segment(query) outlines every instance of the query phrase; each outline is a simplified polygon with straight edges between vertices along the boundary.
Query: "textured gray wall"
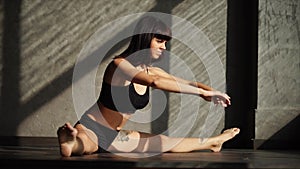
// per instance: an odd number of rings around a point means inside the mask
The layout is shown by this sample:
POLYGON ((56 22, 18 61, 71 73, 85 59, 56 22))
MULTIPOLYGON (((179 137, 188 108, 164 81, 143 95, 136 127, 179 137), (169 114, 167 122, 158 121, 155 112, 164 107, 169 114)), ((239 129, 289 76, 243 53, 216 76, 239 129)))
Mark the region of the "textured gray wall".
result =
MULTIPOLYGON (((159 11, 169 13, 185 19, 198 27, 214 46, 223 64, 225 63, 226 19, 226 0, 191 0, 187 1, 169 0, 149 0, 145 1, 135 0, 75 0, 55 0, 51 1, 33 0, 24 0, 19 3, 15 2, 5 3, 1 0, 0 11, 0 37, 2 41, 0 45, 2 51, 0 59, 1 73, 1 113, 0 136, 56 136, 56 129, 66 121, 74 123, 78 120, 75 112, 72 97, 72 78, 74 65, 80 51, 91 36, 103 25, 120 17, 139 12, 159 11)), ((195 57, 195 53, 175 39, 171 44, 171 52, 181 57, 196 75, 196 79, 206 83, 210 83, 208 75, 202 63, 195 57)), ((170 94, 169 116, 162 121, 162 126, 172 126, 179 105, 180 97, 170 94)), ((205 117, 209 110, 209 104, 199 99, 201 106, 199 110, 196 124, 188 134, 198 137, 203 123, 201 116, 205 117)), ((137 124, 142 131, 151 131, 151 124, 137 124)), ((222 128, 223 124, 222 118, 216 125, 216 132, 222 128)), ((99 67, 100 73, 109 59, 107 59, 99 67)), ((113 31, 121 32, 122 28, 113 31)), ((100 89, 99 82, 96 89, 100 89)), ((171 58, 170 63, 175 64, 171 58)), ((128 127, 132 126, 131 122, 128 127)))
MULTIPOLYGON (((72 94, 72 80, 73 70, 78 54, 91 36, 101 27, 109 22, 121 17, 139 12, 160 11, 169 13, 185 19, 196 25, 209 40, 214 47, 225 70, 226 56, 226 28, 227 0, 188 0, 184 1, 170 0, 149 0, 145 1, 135 0, 116 0, 112 1, 106 0, 55 0, 51 1, 33 0, 24 0, 19 2, 11 1, 7 4, 0 0, 0 35, 1 41, 0 45, 1 91, 1 109, 0 136, 56 136, 56 128, 67 121, 74 123, 78 120, 74 108, 72 94)), ((256 117, 255 139, 267 140, 299 116, 300 108, 299 104, 300 54, 299 24, 300 0, 259 0, 259 7, 258 80, 258 95, 256 117)), ((188 98, 188 103, 182 104, 182 96, 177 94, 169 94, 170 103, 167 109, 168 114, 152 127, 149 123, 141 124, 129 123, 127 127, 135 127, 147 132, 161 128, 171 128, 177 125, 178 113, 186 111, 178 108, 189 107, 189 101, 199 103, 199 110, 195 111, 198 116, 193 119, 187 114, 180 118, 186 121, 182 125, 190 125, 187 131, 188 135, 196 137, 210 133, 203 133, 208 113, 211 109, 211 104, 205 102, 200 99, 188 98), (193 124, 189 124, 192 120, 193 124)), ((209 84, 211 83, 207 70, 210 66, 199 60, 194 52, 179 40, 173 39, 170 45, 171 53, 179 57, 185 63, 195 76, 196 80, 209 84)), ((182 76, 187 76, 186 72, 177 72, 184 66, 171 57, 170 62, 170 71, 182 76)), ((210 132, 219 133, 223 126, 223 116, 219 116, 217 121, 216 128, 210 128, 210 132)), ((99 81, 105 67, 111 55, 99 67, 99 81)), ((101 80, 96 83, 98 93, 100 88, 101 80)), ((175 134, 182 135, 187 133, 177 132, 174 128, 175 134)), ((116 32, 122 32, 124 28, 120 27, 116 32)))
MULTIPOLYGON (((299 117, 300 111, 300 32, 300 0, 260 0, 259 7, 259 27, 258 76, 258 100, 256 116, 256 120, 255 138, 259 140, 268 140, 291 122, 295 118, 299 117)), ((284 140, 288 138, 276 138, 284 140)), ((291 133, 298 131, 289 131, 291 133)))

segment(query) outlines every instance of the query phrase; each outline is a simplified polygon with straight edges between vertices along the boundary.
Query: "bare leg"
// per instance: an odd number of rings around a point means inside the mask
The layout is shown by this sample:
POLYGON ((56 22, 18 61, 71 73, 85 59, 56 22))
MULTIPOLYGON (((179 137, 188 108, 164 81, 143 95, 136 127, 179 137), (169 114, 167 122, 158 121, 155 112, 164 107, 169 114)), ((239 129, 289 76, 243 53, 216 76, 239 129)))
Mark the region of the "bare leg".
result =
MULTIPOLYGON (((162 135, 156 135, 134 131, 126 131, 122 130, 107 151, 116 152, 187 152, 199 150, 210 150, 214 152, 218 152, 221 150, 223 143, 233 138, 238 134, 240 130, 238 128, 226 129, 222 134, 217 136, 204 139, 194 138, 172 138, 162 135)), ((98 150, 97 139, 96 135, 91 131, 87 129, 81 124, 75 126, 75 128, 68 123, 65 124, 65 125, 59 128, 57 132, 61 155, 64 156, 90 154, 98 150)))
POLYGON ((224 131, 223 133, 217 136, 204 139, 194 138, 172 138, 162 135, 155 135, 133 131, 121 131, 117 137, 107 151, 116 152, 189 152, 199 150, 210 150, 214 152, 218 152, 221 150, 223 143, 231 139, 241 131, 237 128, 233 128, 224 131))
POLYGON ((77 155, 90 154, 96 151, 97 151, 98 147, 96 143, 97 139, 95 134, 91 131, 85 128, 83 125, 79 124, 76 125, 75 128, 69 123, 67 123, 61 127, 57 130, 58 139, 60 147, 60 152, 62 156, 68 157, 72 155, 77 155))
POLYGON ((233 128, 225 130, 222 134, 213 137, 207 138, 203 138, 199 140, 198 138, 186 138, 184 139, 180 142, 175 147, 170 150, 172 152, 187 152, 199 150, 210 150, 214 152, 218 152, 221 151, 223 143, 235 137, 240 131, 240 129, 238 128, 233 128))
POLYGON ((239 134, 240 130, 239 128, 230 128, 232 129, 228 129, 224 131, 223 132, 221 135, 211 138, 210 142, 211 140, 212 142, 212 146, 211 150, 215 152, 219 152, 222 148, 223 143, 233 138, 238 134, 239 134))

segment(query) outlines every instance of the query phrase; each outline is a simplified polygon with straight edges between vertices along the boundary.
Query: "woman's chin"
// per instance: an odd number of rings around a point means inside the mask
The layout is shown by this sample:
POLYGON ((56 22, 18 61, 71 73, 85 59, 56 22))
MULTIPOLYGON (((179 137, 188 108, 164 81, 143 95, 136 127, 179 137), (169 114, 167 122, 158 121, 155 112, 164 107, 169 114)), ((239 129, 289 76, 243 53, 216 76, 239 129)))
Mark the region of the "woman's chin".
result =
POLYGON ((160 59, 161 55, 153 55, 152 58, 153 60, 157 60, 160 59))

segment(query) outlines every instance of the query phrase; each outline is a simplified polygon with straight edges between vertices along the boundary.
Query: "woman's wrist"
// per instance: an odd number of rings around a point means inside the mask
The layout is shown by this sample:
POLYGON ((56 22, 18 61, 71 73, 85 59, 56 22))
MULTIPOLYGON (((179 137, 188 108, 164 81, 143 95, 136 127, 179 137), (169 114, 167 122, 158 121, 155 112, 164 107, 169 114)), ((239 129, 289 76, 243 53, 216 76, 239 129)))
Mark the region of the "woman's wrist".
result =
POLYGON ((201 88, 199 88, 198 93, 199 91, 199 96, 202 97, 206 97, 207 93, 207 91, 201 88))

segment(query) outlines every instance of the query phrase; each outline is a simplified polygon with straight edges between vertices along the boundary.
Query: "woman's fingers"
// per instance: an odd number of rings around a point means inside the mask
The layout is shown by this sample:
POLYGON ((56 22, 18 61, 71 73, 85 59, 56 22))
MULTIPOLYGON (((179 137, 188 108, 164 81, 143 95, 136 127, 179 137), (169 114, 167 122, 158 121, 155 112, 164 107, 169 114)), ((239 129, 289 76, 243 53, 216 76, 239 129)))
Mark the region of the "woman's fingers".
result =
POLYGON ((214 96, 213 99, 214 104, 218 104, 224 106, 222 107, 226 107, 231 104, 230 99, 231 98, 224 96, 226 95, 221 95, 219 96, 214 96))

